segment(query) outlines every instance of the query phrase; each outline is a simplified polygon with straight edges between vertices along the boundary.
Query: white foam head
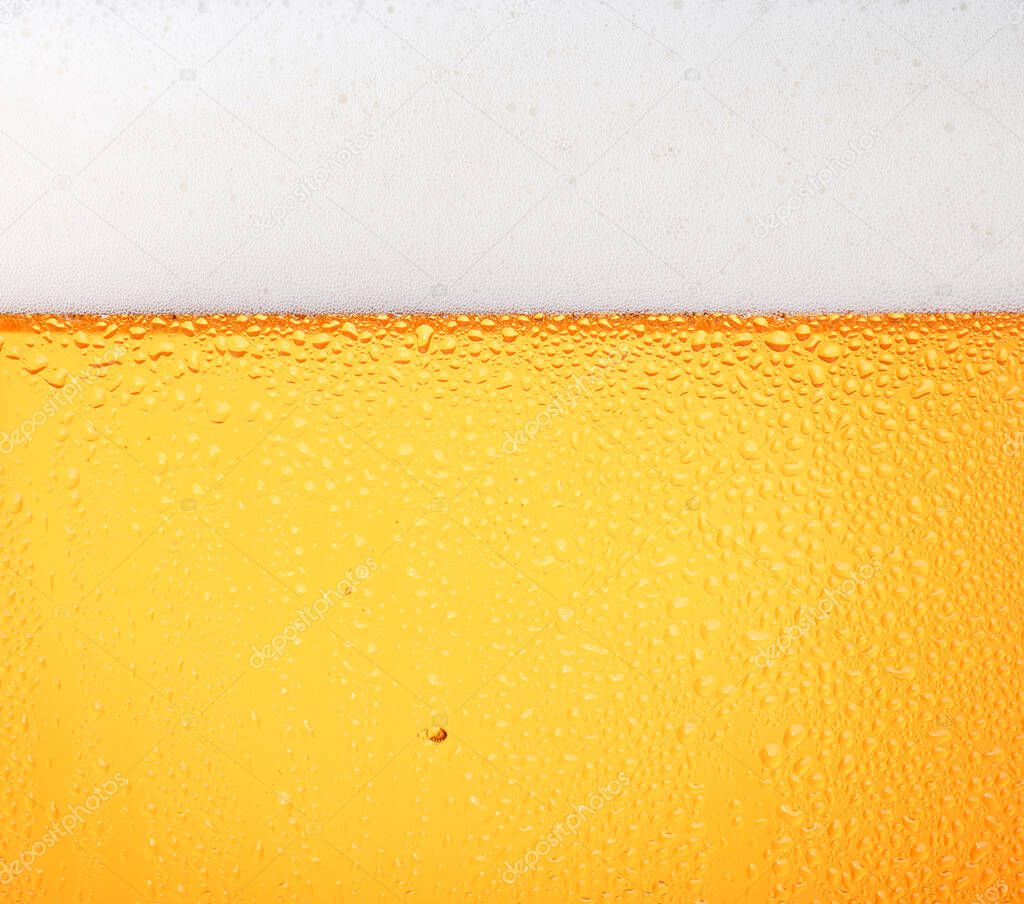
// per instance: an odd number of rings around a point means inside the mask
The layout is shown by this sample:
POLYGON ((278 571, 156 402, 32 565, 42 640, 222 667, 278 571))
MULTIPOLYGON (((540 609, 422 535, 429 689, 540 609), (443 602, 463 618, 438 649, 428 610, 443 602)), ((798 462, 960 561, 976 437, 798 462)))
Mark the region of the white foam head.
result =
POLYGON ((6 310, 387 310, 709 310, 728 311, 1020 309, 1024 293, 1024 91, 1021 78, 1024 0, 985 0, 962 5, 761 2, 657 4, 643 0, 366 0, 338 2, 111 0, 0 0, 0 192, 0 307, 6 310))

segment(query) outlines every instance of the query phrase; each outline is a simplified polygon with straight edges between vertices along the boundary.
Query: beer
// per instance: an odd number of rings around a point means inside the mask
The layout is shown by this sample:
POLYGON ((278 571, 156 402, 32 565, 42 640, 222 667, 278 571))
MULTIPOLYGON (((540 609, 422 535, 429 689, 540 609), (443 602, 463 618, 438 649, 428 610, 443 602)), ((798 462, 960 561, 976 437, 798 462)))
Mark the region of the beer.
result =
POLYGON ((1024 344, 1020 314, 795 317, 677 316, 225 316, 5 317, 0 325, 0 487, 3 540, 3 830, 0 834, 2 901, 337 902, 348 900, 822 902, 1018 901, 1024 892, 1021 503, 1024 487, 1024 344))

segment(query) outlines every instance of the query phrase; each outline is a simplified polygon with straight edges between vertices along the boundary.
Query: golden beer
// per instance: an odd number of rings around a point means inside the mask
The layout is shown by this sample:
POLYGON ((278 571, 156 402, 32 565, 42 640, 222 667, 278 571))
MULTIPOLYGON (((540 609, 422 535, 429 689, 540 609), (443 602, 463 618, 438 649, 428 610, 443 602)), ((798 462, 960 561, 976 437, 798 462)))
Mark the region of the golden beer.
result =
POLYGON ((1019 545, 1024 532, 1024 320, 1019 314, 795 317, 668 316, 4 317, 0 331, 0 503, 2 507, 3 829, 0 833, 0 902, 83 902, 602 901, 629 902, 1010 902, 1024 899, 1024 592, 1019 545))

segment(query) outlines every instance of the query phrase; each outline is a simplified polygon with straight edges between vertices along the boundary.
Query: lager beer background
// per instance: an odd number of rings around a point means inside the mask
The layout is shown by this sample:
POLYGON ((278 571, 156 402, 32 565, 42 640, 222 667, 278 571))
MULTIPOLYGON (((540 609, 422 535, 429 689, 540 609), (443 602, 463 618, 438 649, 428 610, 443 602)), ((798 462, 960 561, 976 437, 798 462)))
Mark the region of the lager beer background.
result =
POLYGON ((0 901, 333 902, 356 900, 819 902, 1019 901, 1024 889, 1024 743, 1020 543, 1024 453, 1024 349, 1020 315, 771 318, 722 317, 194 318, 4 318, 0 351, 3 733, 0 901))

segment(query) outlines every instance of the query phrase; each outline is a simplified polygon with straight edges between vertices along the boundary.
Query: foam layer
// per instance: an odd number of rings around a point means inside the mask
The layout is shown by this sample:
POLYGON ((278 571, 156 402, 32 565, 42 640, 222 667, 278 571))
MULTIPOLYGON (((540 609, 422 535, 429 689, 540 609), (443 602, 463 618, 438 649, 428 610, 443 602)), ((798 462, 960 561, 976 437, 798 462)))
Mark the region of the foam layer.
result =
POLYGON ((1019 73, 1022 9, 1012 2, 865 4, 584 2, 308 3, 20 2, 0 7, 0 52, 5 86, 0 102, 0 305, 7 310, 292 310, 315 311, 513 310, 831 310, 1019 308, 1023 297, 1024 101, 1019 73))

